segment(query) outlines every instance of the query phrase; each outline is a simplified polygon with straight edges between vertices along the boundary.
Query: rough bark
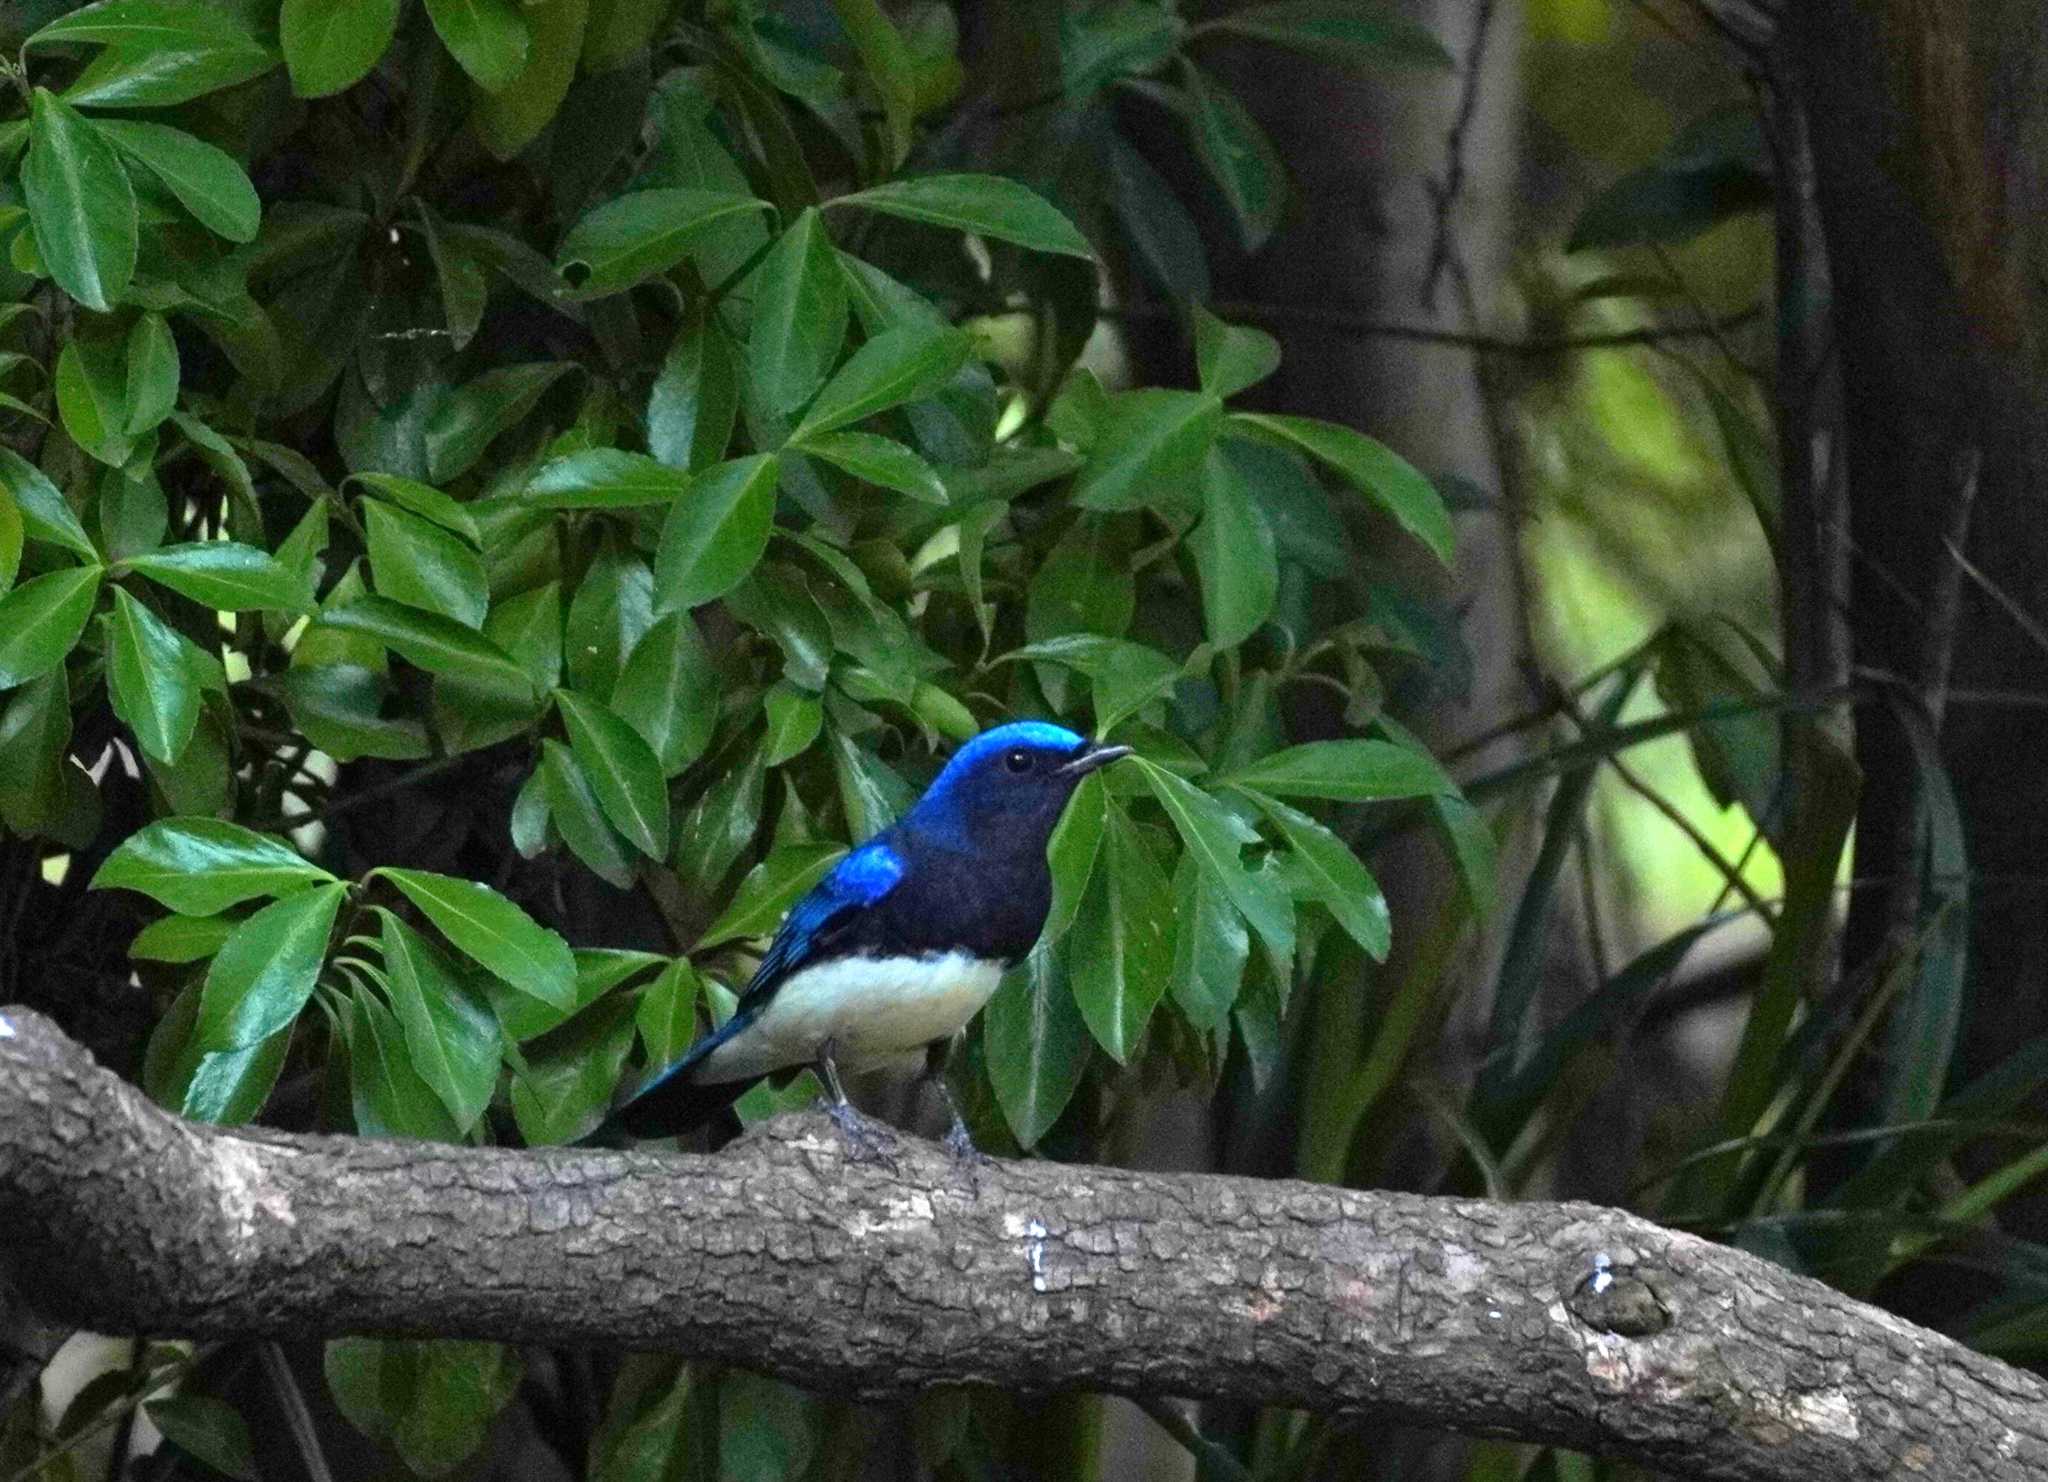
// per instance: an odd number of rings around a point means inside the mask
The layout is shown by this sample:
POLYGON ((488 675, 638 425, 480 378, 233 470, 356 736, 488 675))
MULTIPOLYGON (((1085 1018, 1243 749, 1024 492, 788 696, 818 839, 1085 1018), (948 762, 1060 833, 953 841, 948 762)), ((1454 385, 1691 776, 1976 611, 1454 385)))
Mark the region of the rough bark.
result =
POLYGON ((0 1267, 46 1315, 107 1331, 236 1338, 366 1333, 661 1348, 744 1365, 829 1391, 880 1398, 942 1384, 1215 1396, 1563 1444, 1695 1477, 1815 1481, 1938 1475, 1956 1482, 2048 1476, 2048 1386, 2025 1374, 1754 1258, 1595 1205, 1462 1201, 1210 1176, 1169 1176, 1030 1162, 972 1165, 905 1138, 892 1165, 852 1164, 829 1121, 784 1118, 714 1156, 498 1150, 207 1129, 165 1115, 36 1015, 9 1010, 0 1043, 0 1267))

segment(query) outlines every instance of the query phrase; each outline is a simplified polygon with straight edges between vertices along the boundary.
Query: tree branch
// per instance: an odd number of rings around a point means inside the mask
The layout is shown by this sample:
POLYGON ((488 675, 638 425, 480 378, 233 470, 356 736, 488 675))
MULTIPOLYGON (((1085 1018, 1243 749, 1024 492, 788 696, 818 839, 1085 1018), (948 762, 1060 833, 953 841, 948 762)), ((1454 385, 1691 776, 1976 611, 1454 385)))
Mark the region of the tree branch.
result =
POLYGON ((1957 1482, 2048 1476, 2048 1388, 2034 1378, 1755 1258, 1597 1206, 1437 1199, 1269 1181, 1021 1162, 974 1166, 904 1138, 894 1166, 854 1165, 822 1118, 782 1118, 715 1156, 495 1150, 196 1127, 163 1113, 36 1015, 9 1009, 0 1029, 0 1267, 51 1316, 106 1331, 245 1338, 366 1333, 661 1348, 765 1371, 821 1390, 880 1399, 947 1383, 1215 1397, 1334 1413, 1375 1413, 1457 1430, 1562 1444, 1694 1477, 1806 1482, 1934 1475, 1957 1482))

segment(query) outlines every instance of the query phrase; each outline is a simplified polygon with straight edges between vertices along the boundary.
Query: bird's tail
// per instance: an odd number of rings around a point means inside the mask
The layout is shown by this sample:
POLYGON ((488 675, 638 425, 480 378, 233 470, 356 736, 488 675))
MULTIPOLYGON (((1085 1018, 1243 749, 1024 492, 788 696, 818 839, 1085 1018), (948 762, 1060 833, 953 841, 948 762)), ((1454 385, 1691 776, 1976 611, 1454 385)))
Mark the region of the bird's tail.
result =
POLYGON ((737 1015, 718 1030, 707 1035, 578 1143, 578 1147, 619 1148, 634 1140, 649 1140, 683 1135, 709 1122, 765 1076, 757 1076, 735 1081, 698 1083, 692 1074, 697 1065, 728 1037, 746 1026, 737 1015))

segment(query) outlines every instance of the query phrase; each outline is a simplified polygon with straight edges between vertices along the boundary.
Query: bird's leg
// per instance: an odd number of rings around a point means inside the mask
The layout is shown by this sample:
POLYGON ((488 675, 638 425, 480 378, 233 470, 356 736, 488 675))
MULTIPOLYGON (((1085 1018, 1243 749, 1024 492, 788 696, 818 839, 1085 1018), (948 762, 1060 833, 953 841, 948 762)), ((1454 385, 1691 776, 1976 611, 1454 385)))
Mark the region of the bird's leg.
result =
POLYGON ((840 1132, 854 1161, 879 1163, 894 1166, 887 1146, 888 1138, 882 1129, 859 1113, 846 1096, 839 1077, 834 1055, 835 1041, 828 1038, 820 1049, 817 1069, 828 1091, 827 1112, 840 1132))
POLYGON ((927 1048, 925 1068, 919 1080, 935 1085, 950 1115, 950 1126, 943 1140, 944 1146, 956 1159, 987 1163, 993 1161, 974 1144, 960 1109, 946 1078, 945 1071, 954 1039, 933 1041, 927 1048))

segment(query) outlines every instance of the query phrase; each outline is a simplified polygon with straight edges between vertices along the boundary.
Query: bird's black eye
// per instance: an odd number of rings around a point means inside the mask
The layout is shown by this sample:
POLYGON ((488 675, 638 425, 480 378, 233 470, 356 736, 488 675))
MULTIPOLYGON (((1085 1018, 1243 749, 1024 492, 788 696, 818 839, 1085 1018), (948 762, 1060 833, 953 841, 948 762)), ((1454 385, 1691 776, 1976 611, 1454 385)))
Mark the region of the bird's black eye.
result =
POLYGON ((1007 753, 1004 759, 1004 763, 1008 771, 1014 774, 1020 774, 1030 772, 1034 765, 1034 757, 1028 750, 1016 749, 1007 753))

